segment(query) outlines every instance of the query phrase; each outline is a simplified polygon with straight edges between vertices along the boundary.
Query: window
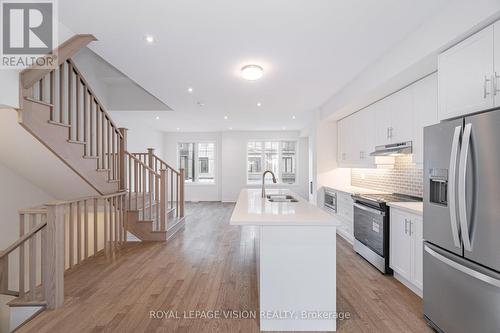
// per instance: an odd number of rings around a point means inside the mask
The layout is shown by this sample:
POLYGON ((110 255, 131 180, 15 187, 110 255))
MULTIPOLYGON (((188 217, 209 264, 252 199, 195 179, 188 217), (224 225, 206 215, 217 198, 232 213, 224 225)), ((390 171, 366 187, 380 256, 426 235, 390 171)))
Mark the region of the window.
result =
POLYGON ((250 184, 260 183, 262 178, 262 173, 267 170, 271 170, 276 176, 279 182, 286 184, 294 184, 296 180, 296 141, 250 141, 247 146, 247 182, 250 184))
POLYGON ((203 142, 201 143, 179 143, 178 145, 179 167, 185 169, 185 182, 196 183, 215 183, 215 143, 211 142, 203 142))

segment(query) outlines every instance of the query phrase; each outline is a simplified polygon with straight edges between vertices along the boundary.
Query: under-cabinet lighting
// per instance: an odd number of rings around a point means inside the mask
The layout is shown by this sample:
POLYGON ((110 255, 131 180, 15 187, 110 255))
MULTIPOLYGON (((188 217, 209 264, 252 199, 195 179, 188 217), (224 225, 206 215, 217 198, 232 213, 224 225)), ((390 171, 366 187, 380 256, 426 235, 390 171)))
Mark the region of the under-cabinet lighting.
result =
POLYGON ((395 157, 393 156, 375 156, 375 164, 376 164, 378 169, 393 169, 394 167, 395 161, 395 157))

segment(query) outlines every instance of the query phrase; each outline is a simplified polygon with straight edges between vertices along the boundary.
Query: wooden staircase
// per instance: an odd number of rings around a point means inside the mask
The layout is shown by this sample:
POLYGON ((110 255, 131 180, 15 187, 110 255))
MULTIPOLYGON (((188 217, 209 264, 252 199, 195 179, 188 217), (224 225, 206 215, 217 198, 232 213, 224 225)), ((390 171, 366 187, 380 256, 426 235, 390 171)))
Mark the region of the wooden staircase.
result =
MULTIPOLYGON (((125 143, 123 129, 119 129, 106 111, 104 107, 71 58, 59 59, 59 68, 52 70, 40 70, 32 69, 25 71, 21 74, 21 107, 19 111, 19 123, 74 171, 100 194, 107 194, 114 193, 123 188, 120 184, 121 167, 120 150, 123 151, 125 143), (27 71, 33 71, 37 74, 27 75, 27 71)), ((60 47, 59 53, 71 55, 77 52, 70 53, 63 51, 69 48, 74 51, 96 39, 88 35, 73 37, 60 47)))
POLYGON ((154 153, 154 149, 150 148, 147 153, 127 153, 128 167, 129 173, 125 181, 129 190, 128 196, 127 229, 134 235, 142 240, 167 240, 184 227, 184 170, 176 171, 154 153))
POLYGON ((101 254, 111 257, 127 243, 130 234, 142 241, 166 241, 176 235, 185 226, 184 205, 184 169, 176 170, 166 163, 149 148, 147 152, 131 153, 127 151, 127 130, 117 127, 71 58, 80 49, 96 39, 90 35, 77 35, 59 46, 58 68, 53 70, 32 68, 21 72, 21 92, 22 106, 18 111, 20 125, 24 128, 96 190, 98 195, 67 201, 50 202, 42 206, 19 211, 19 239, 6 249, 0 252, 0 294, 16 297, 7 304, 12 308, 33 308, 32 317, 45 309, 56 309, 64 304, 64 274, 69 270, 76 269, 87 259, 101 254), (17 270, 9 272, 9 264, 12 260, 18 262, 17 270))

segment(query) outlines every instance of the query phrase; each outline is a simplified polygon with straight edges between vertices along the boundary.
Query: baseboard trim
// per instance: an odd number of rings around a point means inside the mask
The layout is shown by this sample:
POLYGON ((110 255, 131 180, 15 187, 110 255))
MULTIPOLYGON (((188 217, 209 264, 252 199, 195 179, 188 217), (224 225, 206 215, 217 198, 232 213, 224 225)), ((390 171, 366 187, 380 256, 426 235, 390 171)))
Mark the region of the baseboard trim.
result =
POLYGON ((352 236, 340 227, 337 227, 337 234, 340 236, 352 245, 354 244, 354 237, 352 236))
POLYGON ((171 239, 176 236, 179 231, 184 229, 185 227, 185 217, 184 217, 181 219, 174 225, 167 229, 167 241, 171 239))
POLYGON ((421 298, 423 298, 423 295, 422 290, 421 290, 416 286, 405 278, 395 271, 394 272, 394 278, 396 279, 413 292, 421 298))

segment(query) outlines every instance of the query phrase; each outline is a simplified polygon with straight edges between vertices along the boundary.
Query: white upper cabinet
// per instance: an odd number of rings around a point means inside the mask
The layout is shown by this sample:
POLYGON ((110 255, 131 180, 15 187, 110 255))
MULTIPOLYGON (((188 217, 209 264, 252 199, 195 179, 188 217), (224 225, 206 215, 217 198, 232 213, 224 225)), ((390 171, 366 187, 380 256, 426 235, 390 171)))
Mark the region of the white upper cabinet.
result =
POLYGON ((438 89, 437 74, 435 73, 419 81, 412 85, 413 93, 413 143, 413 162, 419 164, 423 164, 423 128, 434 124, 438 123, 438 89))
POLYGON ((389 96, 374 104, 376 115, 376 119, 375 123, 376 129, 376 146, 407 141, 411 141, 413 134, 413 127, 411 122, 413 110, 413 106, 411 89, 405 88, 389 96))
POLYGON ((389 133, 391 142, 395 143, 407 141, 411 141, 413 137, 413 128, 412 121, 413 109, 412 88, 405 88, 392 95, 387 98, 389 102, 391 113, 391 127, 389 133))
POLYGON ((361 129, 364 141, 363 139, 361 150, 361 161, 364 167, 376 166, 375 165, 374 157, 369 154, 375 150, 376 132, 375 124, 376 116, 376 111, 373 105, 362 110, 362 119, 361 123, 362 125, 361 129))
POLYGON ((494 96, 494 101, 495 107, 500 107, 500 21, 494 24, 494 65, 493 84, 492 86, 494 90, 493 92, 494 96))
POLYGON ((341 167, 376 167, 374 158, 369 155, 379 145, 412 141, 414 151, 413 162, 423 164, 423 127, 438 123, 437 98, 437 75, 433 74, 339 121, 339 147, 338 162, 341 167))
POLYGON ((372 105, 373 108, 376 115, 375 124, 376 139, 375 146, 390 144, 390 128, 392 123, 391 118, 391 110, 389 107, 389 103, 386 97, 372 105))
MULTIPOLYGON (((494 77, 494 50, 495 46, 494 39, 494 30, 499 29, 498 23, 484 29, 453 47, 439 55, 438 64, 439 88, 439 120, 443 120, 460 116, 470 113, 485 110, 494 107, 495 100, 494 95, 495 94, 493 81, 494 77)), ((497 36, 497 45, 499 40, 497 36)))

